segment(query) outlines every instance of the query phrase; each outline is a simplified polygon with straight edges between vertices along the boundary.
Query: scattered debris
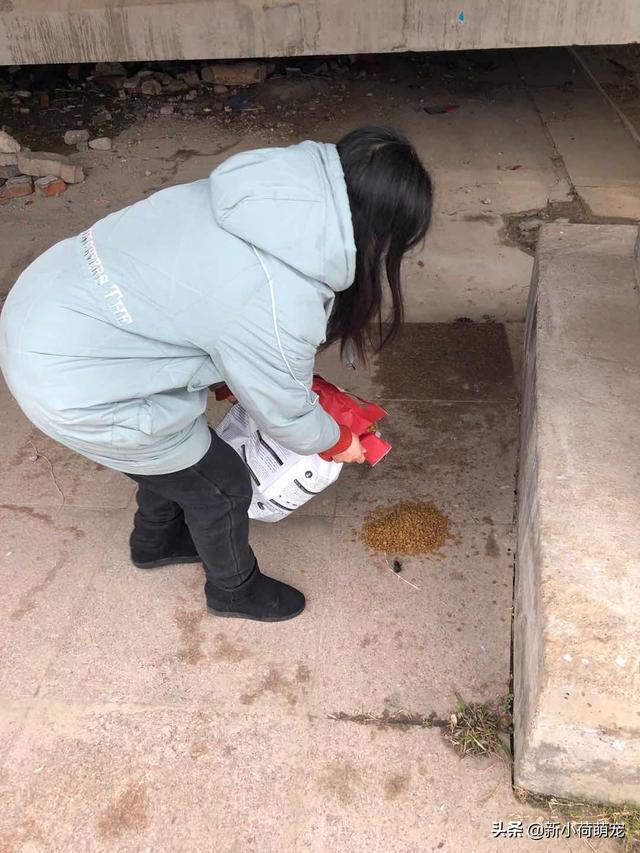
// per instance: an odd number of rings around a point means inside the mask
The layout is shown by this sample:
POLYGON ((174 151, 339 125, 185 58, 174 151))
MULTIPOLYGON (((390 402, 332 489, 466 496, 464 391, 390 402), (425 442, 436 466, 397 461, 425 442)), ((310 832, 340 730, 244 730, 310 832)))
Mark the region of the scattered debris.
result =
POLYGON ((88 145, 90 149, 101 151, 106 151, 111 149, 112 145, 111 139, 108 137, 99 137, 89 141, 88 145))
POLYGON ((201 69, 202 80, 209 83, 216 83, 231 86, 246 86, 263 82, 275 69, 274 64, 270 62, 250 61, 222 62, 206 66, 201 69))
POLYGON ((440 549, 451 537, 451 520, 438 509, 432 502, 426 503, 419 501, 402 501, 389 507, 377 507, 367 515, 361 533, 361 539, 364 544, 374 550, 385 553, 408 554, 431 553, 440 549))
POLYGON ((201 81, 200 76, 197 71, 193 70, 189 70, 189 71, 177 74, 177 79, 181 80, 191 89, 196 88, 200 85, 201 81))
POLYGON ((64 139, 65 144, 70 145, 76 145, 79 143, 88 142, 90 135, 89 131, 85 129, 72 129, 65 132, 64 139))
POLYGON ((163 90, 162 84, 156 79, 150 78, 142 81, 140 85, 140 90, 142 94, 152 96, 161 95, 163 90))
POLYGON ((482 199, 481 198, 481 203, 485 205, 490 205, 492 202, 491 198, 487 197, 482 199))
POLYGON ((516 171, 524 167, 523 166, 522 164, 515 164, 511 166, 505 166, 499 165, 498 164, 497 169, 503 171, 516 171))
POLYGON ((211 84, 215 83, 215 66, 211 65, 207 65, 202 68, 200 73, 202 81, 211 84))
POLYGON ((44 177, 38 178, 34 183, 35 190, 37 194, 47 197, 55 197, 60 195, 66 191, 67 185, 61 178, 50 175, 44 177))
POLYGON ((113 121, 113 116, 111 112, 105 109, 100 109, 93 117, 91 123, 96 126, 100 126, 101 125, 113 121))
POLYGON ((132 91, 137 89, 141 86, 140 76, 137 74, 132 77, 124 80, 123 85, 123 89, 132 91))
POLYGON ((84 173, 81 166, 73 163, 65 156, 46 152, 19 152, 18 157, 18 168, 22 174, 37 177, 43 177, 54 176, 62 178, 67 183, 74 184, 84 180, 84 173))
POLYGON ((19 175, 8 179, 0 189, 0 199, 5 200, 31 195, 33 192, 33 183, 32 178, 26 175, 19 175))
MULTIPOLYGON (((624 217, 601 217, 594 215, 576 191, 569 187, 571 196, 569 200, 551 200, 551 194, 547 204, 541 208, 502 215, 505 225, 503 234, 511 243, 529 254, 533 255, 537 244, 540 226, 549 223, 573 223, 596 224, 603 223, 636 224, 635 220, 624 217)), ((568 183, 563 178, 562 183, 568 183)))
POLYGON ((126 76, 107 75, 103 76, 94 75, 92 79, 93 84, 102 88, 109 88, 118 91, 122 89, 126 81, 126 76))
POLYGON ((544 224, 544 220, 534 216, 530 218, 524 219, 518 224, 518 231, 522 234, 526 234, 532 231, 539 229, 540 226, 544 224))
POLYGON ((330 94, 330 86, 327 81, 315 78, 305 78, 295 77, 291 79, 279 77, 275 77, 268 80, 260 89, 259 94, 260 100, 268 104, 279 104, 302 103, 307 102, 316 97, 330 94))
POLYGON ((617 827, 622 826, 624 840, 620 850, 625 853, 631 853, 640 849, 640 809, 636 804, 630 803, 615 805, 607 803, 592 803, 551 796, 538 795, 520 788, 515 788, 514 793, 519 802, 535 808, 546 808, 553 822, 569 821, 573 824, 596 825, 603 823, 617 827))
POLYGON ((239 94, 232 95, 226 100, 224 109, 226 111, 239 112, 251 108, 251 101, 246 96, 239 94))
POLYGON ((445 104, 443 105, 434 105, 426 106, 423 108, 425 112, 431 115, 451 113, 459 109, 459 104, 445 104))
POLYGON ((120 76, 125 77, 127 76, 127 72, 123 64, 119 62, 97 62, 93 72, 95 77, 99 77, 120 76))
POLYGON ((15 154, 21 150, 21 146, 13 137, 3 130, 0 130, 0 154, 15 154))
POLYGON ((419 587, 410 581, 400 575, 401 569, 401 565, 396 559, 393 563, 386 558, 386 563, 389 569, 394 573, 397 578, 417 591, 419 591, 419 587), (399 568, 395 567, 398 566, 399 568))
POLYGON ((8 163, 5 165, 2 164, 2 158, 9 155, 0 155, 0 181, 15 177, 17 177, 20 173, 20 172, 17 166, 17 155, 16 158, 16 163, 8 163))

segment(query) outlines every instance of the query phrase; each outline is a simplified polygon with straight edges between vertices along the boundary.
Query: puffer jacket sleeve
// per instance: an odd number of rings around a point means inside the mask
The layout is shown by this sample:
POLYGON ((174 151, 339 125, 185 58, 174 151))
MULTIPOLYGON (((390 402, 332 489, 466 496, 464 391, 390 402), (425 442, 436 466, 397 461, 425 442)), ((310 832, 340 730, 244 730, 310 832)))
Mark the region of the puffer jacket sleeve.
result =
POLYGON ((339 443, 341 431, 335 420, 322 409, 311 389, 316 348, 308 343, 297 341, 296 352, 286 352, 287 365, 278 349, 250 330, 235 323, 231 332, 218 339, 210 356, 232 393, 264 432, 292 451, 305 455, 323 452, 339 443))

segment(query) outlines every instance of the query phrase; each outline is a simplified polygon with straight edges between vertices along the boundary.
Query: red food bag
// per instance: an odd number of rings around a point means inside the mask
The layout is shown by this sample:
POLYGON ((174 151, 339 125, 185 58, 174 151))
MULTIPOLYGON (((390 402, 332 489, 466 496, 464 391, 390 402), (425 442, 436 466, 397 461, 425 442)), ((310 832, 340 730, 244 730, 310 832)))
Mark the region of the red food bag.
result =
MULTIPOLYGON (((383 439, 375 427, 376 423, 387 415, 386 411, 377 405, 358 397, 354 397, 345 391, 328 382, 318 375, 314 375, 312 389, 318 395, 320 404, 339 424, 348 427, 354 434, 358 436, 365 451, 367 461, 373 466, 388 454, 391 449, 391 445, 383 439)), ((321 458, 328 459, 327 454, 320 454, 321 458)))

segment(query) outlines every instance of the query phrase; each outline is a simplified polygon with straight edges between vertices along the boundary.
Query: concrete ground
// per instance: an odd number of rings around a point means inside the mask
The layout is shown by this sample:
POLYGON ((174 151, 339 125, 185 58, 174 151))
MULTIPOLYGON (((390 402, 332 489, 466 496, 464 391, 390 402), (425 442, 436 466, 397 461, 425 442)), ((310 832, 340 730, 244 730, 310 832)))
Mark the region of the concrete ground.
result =
MULTIPOLYGON (((253 542, 263 568, 305 590, 309 606, 301 618, 275 626, 215 619, 204 612, 200 567, 172 567, 145 574, 128 563, 127 542, 134 501, 129 481, 72 455, 31 429, 3 387, 0 414, 4 448, 0 456, 1 576, 0 668, 0 851, 366 850, 420 851, 582 849, 585 840, 492 839, 492 822, 536 818, 512 793, 510 765, 499 757, 459 758, 437 729, 368 725, 348 718, 398 711, 446 719, 460 695, 469 701, 496 700, 509 692, 519 336, 533 260, 530 247, 518 242, 519 214, 585 221, 628 221, 640 216, 638 152, 622 124, 567 51, 484 54, 481 62, 450 54, 417 72, 398 69, 336 84, 329 94, 280 114, 161 116, 156 104, 117 135, 113 152, 75 155, 88 169, 87 181, 59 198, 0 206, 0 287, 6 293, 24 265, 49 245, 156 188, 201 177, 234 151, 266 144, 288 144, 306 137, 331 140, 360 123, 387 122, 402 128, 415 141, 437 180, 435 223, 427 244, 406 263, 410 326, 402 340, 367 370, 346 374, 331 353, 321 356, 319 372, 379 401, 390 411, 384 432, 395 445, 390 459, 374 470, 347 467, 334 488, 283 523, 253 527, 253 542), (403 497, 432 499, 452 520, 455 537, 439 554, 406 559, 400 577, 360 544, 357 533, 373 501, 392 502, 403 497), (428 114, 424 106, 457 103, 454 113, 428 114)), ((591 849, 608 850, 611 842, 590 840, 591 849)))
MULTIPOLYGON (((394 443, 393 456, 374 470, 348 466, 333 488, 287 520, 274 525, 254 524, 251 537, 263 568, 304 589, 309 605, 302 617, 279 626, 217 619, 204 612, 201 567, 172 567, 145 573, 128 563, 127 538, 131 525, 133 490, 130 481, 68 452, 32 430, 4 390, 0 408, 2 432, 6 439, 1 478, 2 552, 2 758, 0 836, 3 850, 451 850, 508 850, 512 841, 491 839, 492 821, 534 817, 512 794, 510 764, 498 756, 461 759, 436 728, 363 725, 349 717, 401 713, 447 719, 459 695, 470 701, 498 700, 509 692, 517 401, 507 337, 499 324, 412 325, 398 345, 369 372, 348 375, 332 353, 322 356, 319 368, 325 375, 381 402, 390 412, 385 434, 394 443), (432 499, 452 520, 454 538, 440 554, 406 558, 400 577, 391 572, 384 555, 368 552, 357 537, 364 516, 376 500, 385 504, 406 497, 432 499)), ((214 424, 224 407, 215 403, 210 414, 214 424)))

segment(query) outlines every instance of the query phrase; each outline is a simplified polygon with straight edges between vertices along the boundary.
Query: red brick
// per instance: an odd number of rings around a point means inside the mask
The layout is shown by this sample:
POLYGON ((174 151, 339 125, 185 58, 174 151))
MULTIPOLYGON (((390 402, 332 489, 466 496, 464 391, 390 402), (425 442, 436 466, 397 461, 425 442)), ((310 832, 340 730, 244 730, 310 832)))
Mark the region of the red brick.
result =
POLYGON ((66 191, 67 185, 62 179, 54 176, 46 176, 36 180, 34 185, 37 193, 44 196, 51 197, 59 196, 66 191))

